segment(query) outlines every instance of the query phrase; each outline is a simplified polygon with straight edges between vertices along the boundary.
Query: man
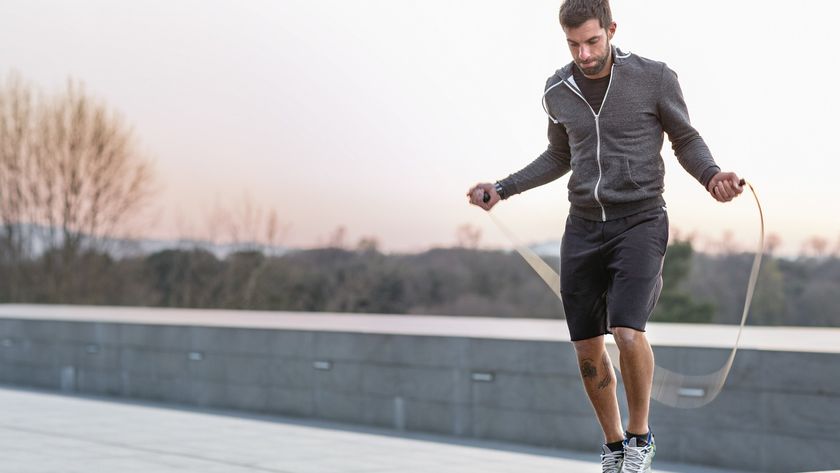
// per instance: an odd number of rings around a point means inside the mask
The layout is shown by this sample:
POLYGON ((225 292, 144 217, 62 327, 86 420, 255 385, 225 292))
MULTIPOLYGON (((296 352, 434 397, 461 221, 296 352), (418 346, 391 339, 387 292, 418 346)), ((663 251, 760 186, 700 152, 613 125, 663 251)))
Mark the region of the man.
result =
POLYGON ((616 29, 607 0, 565 0, 558 14, 573 60, 548 79, 542 103, 549 117, 547 150, 525 168, 495 183, 479 183, 467 192, 471 203, 488 211, 501 200, 552 181, 571 171, 567 190, 571 205, 561 249, 561 282, 563 302, 571 337, 574 344, 584 387, 606 438, 601 455, 603 472, 649 472, 656 446, 648 422, 654 363, 652 350, 645 336, 645 326, 662 290, 662 266, 668 239, 668 219, 662 194, 664 185, 664 166, 660 152, 665 132, 680 163, 718 201, 727 203, 742 192, 736 173, 721 172, 701 136, 691 125, 676 74, 664 64, 624 52, 611 45, 616 29), (628 401, 629 421, 626 432, 623 428, 616 393, 616 379, 603 336, 611 332, 620 351, 620 365, 628 401))

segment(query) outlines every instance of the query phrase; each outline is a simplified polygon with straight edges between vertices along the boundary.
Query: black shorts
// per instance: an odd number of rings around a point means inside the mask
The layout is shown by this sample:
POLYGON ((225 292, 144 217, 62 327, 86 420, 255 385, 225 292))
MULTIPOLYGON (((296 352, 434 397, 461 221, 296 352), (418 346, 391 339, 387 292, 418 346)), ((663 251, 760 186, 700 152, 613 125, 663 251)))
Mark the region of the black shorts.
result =
POLYGON ((561 251, 561 277, 562 299, 572 341, 588 339, 609 333, 612 327, 627 327, 643 331, 660 295, 662 287, 662 268, 668 240, 669 226, 667 213, 664 208, 659 207, 633 215, 605 222, 592 221, 568 215, 561 251))

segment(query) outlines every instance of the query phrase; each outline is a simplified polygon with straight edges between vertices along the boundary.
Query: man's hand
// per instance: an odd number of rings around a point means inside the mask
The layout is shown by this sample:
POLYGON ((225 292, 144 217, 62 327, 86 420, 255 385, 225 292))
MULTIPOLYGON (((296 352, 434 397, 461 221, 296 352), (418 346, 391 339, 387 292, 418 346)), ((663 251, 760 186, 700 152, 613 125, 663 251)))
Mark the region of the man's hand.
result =
POLYGON ((743 192, 743 187, 740 182, 740 178, 733 172, 720 172, 712 177, 708 184, 707 189, 716 200, 720 202, 729 202, 743 192))
POLYGON ((478 183, 465 194, 469 197, 469 203, 478 206, 485 210, 490 210, 495 204, 501 200, 500 196, 496 192, 494 184, 488 183, 478 183), (485 191, 491 197, 486 203, 484 200, 485 191))

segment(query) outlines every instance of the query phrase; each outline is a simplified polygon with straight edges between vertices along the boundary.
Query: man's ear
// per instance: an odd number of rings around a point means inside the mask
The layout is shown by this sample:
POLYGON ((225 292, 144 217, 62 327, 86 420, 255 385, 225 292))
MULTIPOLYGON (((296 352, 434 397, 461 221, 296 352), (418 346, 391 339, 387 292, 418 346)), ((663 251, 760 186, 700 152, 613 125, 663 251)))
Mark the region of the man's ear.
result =
POLYGON ((617 23, 613 20, 607 29, 608 34, 608 38, 611 40, 613 37, 616 31, 617 27, 617 23))

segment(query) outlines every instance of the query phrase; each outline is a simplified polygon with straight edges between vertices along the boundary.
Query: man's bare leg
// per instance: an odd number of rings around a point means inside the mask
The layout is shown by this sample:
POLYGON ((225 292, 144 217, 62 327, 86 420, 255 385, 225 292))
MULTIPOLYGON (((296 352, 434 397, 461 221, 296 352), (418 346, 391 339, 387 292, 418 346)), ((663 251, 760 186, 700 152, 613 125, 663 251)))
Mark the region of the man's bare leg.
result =
POLYGON ((654 367, 654 358, 652 350, 644 332, 624 327, 614 327, 612 331, 620 353, 620 367, 628 403, 629 417, 627 431, 636 434, 644 434, 648 432, 649 426, 648 420, 654 367))
POLYGON ((611 443, 623 440, 624 436, 616 393, 616 378, 612 363, 606 350, 604 336, 599 336, 594 338, 574 342, 580 371, 585 390, 591 402, 605 437, 605 443, 611 443))

